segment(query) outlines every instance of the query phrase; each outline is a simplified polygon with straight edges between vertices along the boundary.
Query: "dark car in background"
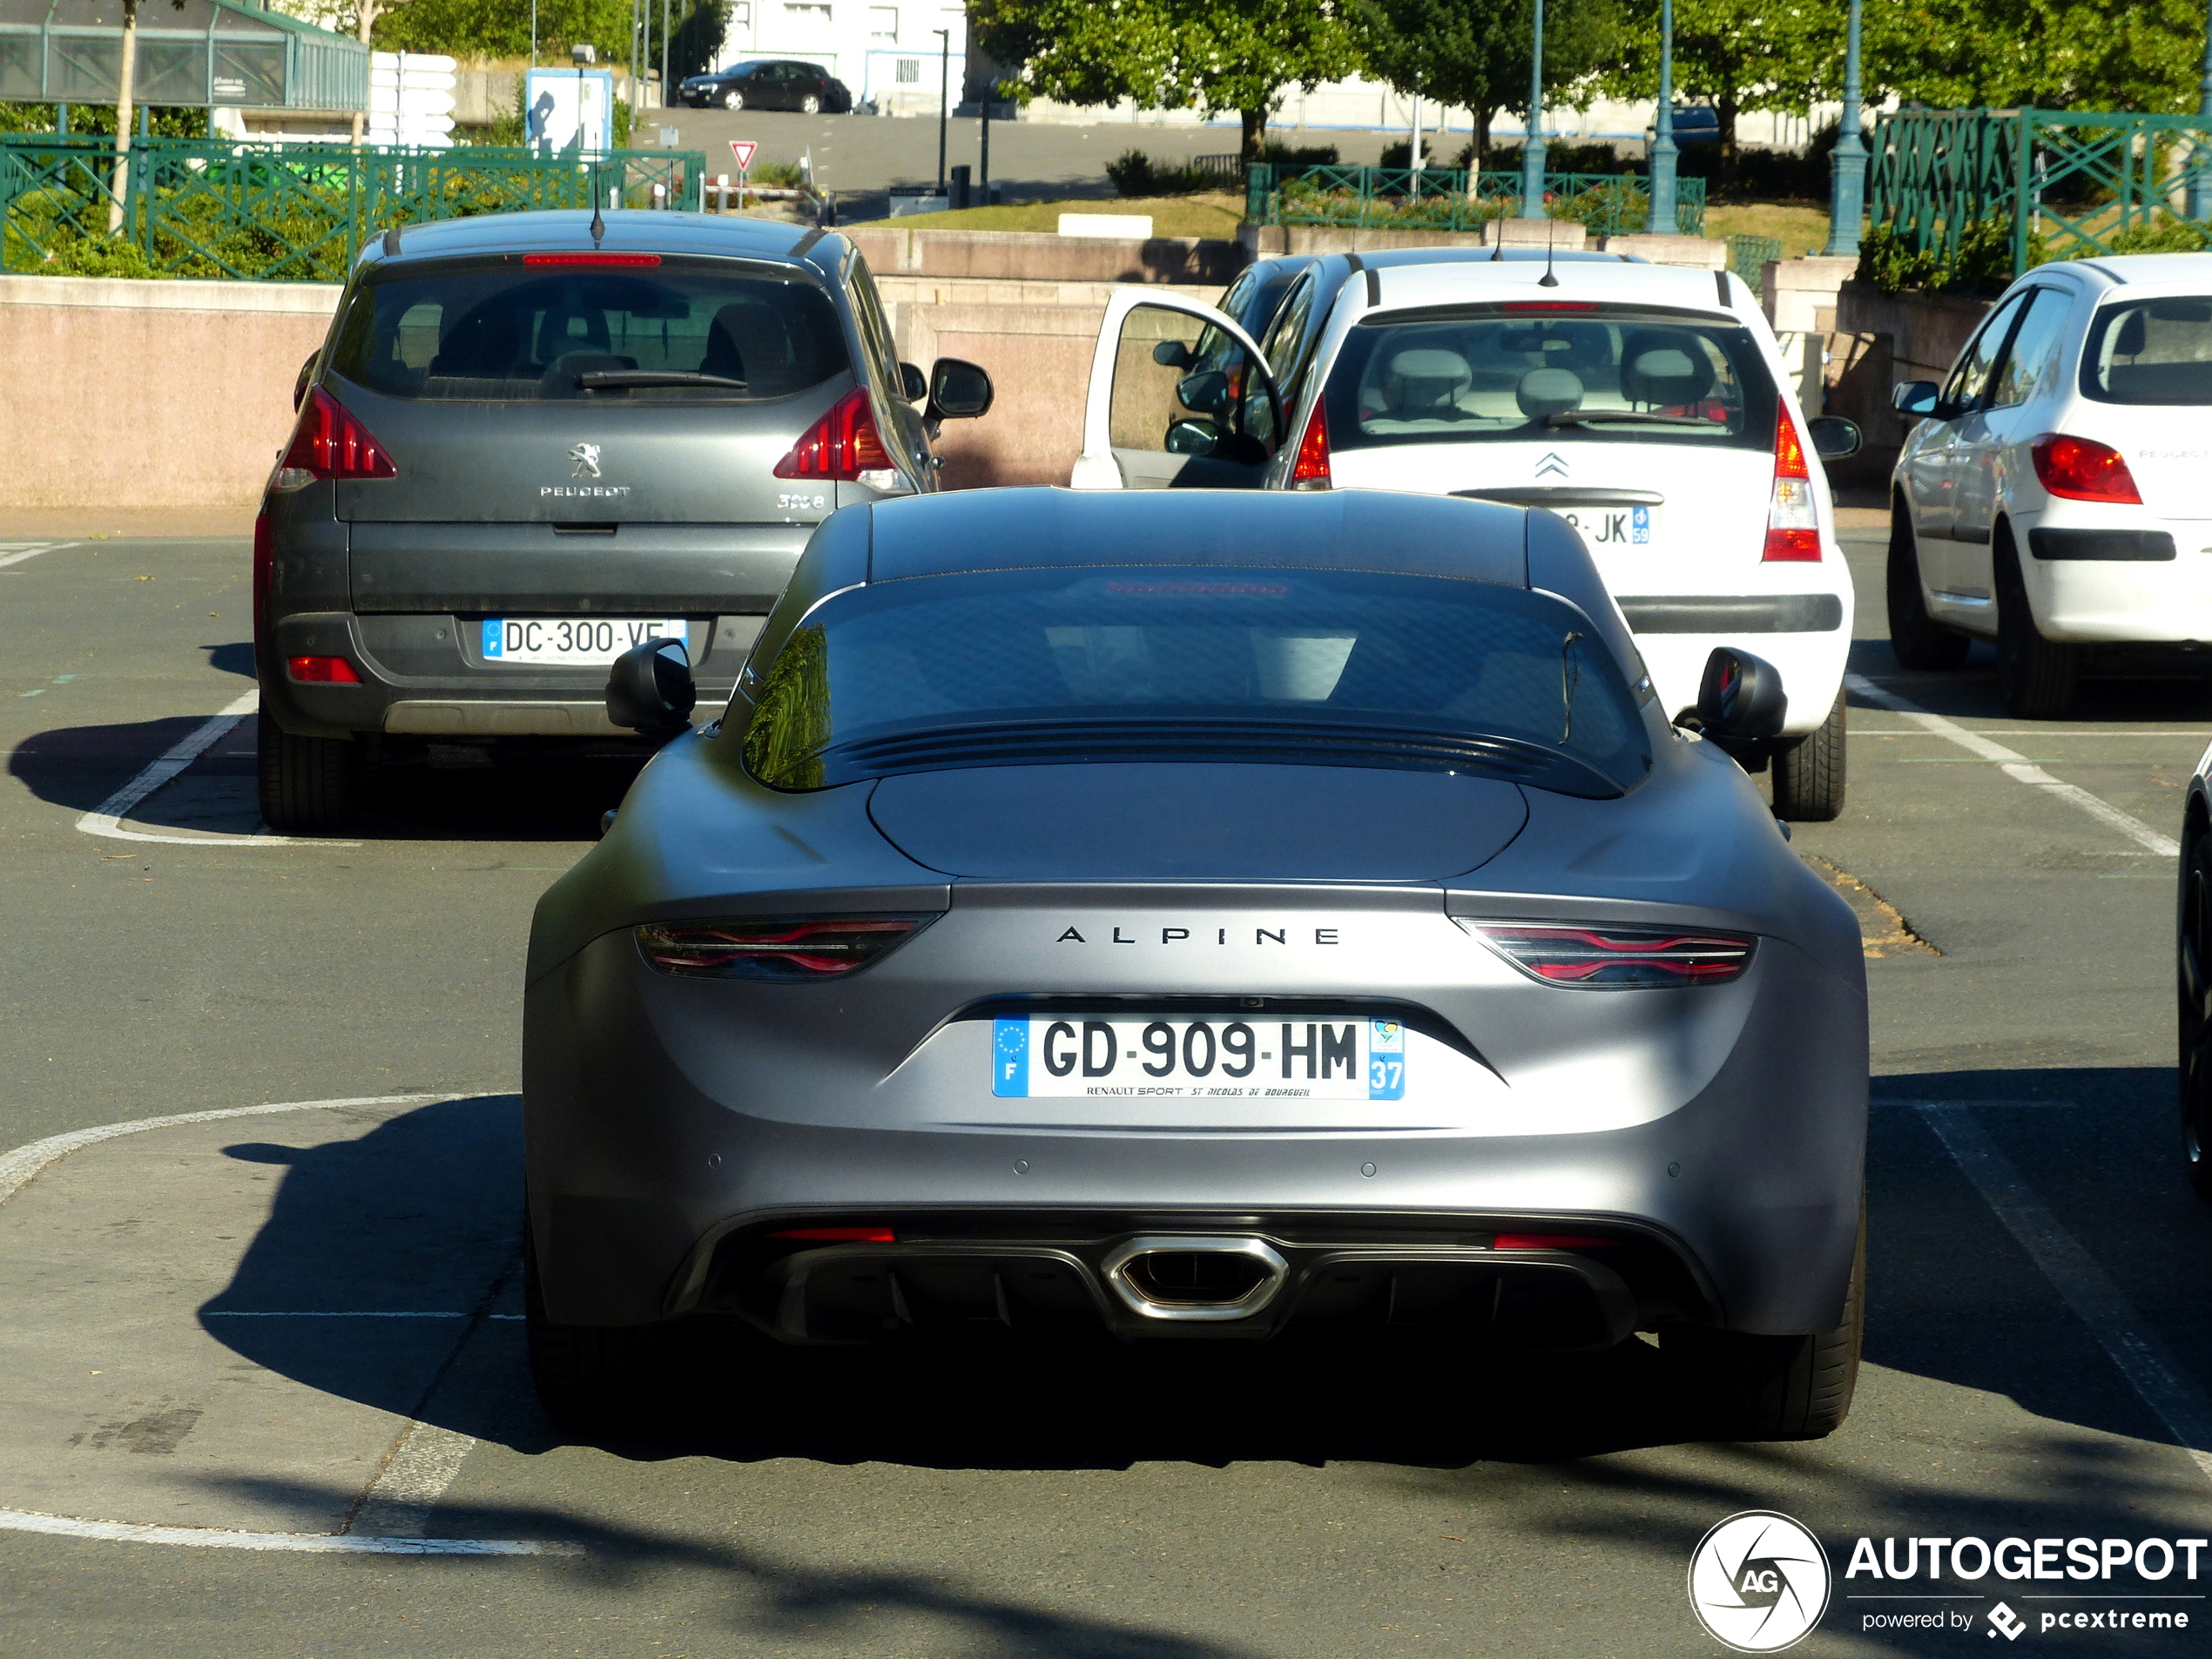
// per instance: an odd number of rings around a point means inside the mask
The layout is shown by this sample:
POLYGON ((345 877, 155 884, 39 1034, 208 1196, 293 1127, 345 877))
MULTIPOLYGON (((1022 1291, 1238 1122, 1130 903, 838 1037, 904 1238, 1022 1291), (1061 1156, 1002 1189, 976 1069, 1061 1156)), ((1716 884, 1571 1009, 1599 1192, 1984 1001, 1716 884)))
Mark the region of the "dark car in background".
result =
POLYGON ((749 59, 685 79, 678 87, 678 98, 684 105, 701 108, 717 106, 730 110, 791 111, 807 114, 850 112, 853 103, 848 88, 819 64, 796 60, 749 59))
POLYGON ((842 237, 783 224, 698 215, 572 211, 483 216, 388 234, 355 267, 326 342, 300 376, 298 428, 273 473, 256 530, 254 572, 261 811, 283 833, 329 833, 346 821, 364 763, 484 763, 559 745, 618 749, 636 739, 605 718, 608 664, 645 637, 682 640, 705 686, 724 695, 813 527, 841 506, 937 489, 932 441, 940 419, 982 414, 991 394, 981 369, 941 359, 933 382, 900 361, 865 260, 842 237))

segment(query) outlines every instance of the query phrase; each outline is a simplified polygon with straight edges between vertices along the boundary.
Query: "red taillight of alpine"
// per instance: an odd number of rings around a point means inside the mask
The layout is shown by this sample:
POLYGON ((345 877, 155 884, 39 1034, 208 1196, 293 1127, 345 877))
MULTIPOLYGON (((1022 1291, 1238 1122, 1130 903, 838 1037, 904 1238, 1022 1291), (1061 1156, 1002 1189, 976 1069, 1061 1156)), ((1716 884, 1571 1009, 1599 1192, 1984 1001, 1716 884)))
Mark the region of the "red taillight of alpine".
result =
POLYGON ((878 433, 867 388, 856 386, 809 428, 772 470, 777 478, 857 482, 863 472, 891 469, 893 463, 878 433))
POLYGON ((1289 483, 1290 489, 1309 491, 1332 489, 1330 444, 1324 405, 1317 401, 1301 438, 1289 483))
POLYGON ((1670 988, 1722 983, 1742 976, 1752 955, 1755 941, 1746 935, 1632 927, 1494 923, 1456 919, 1460 926, 1483 941, 1529 977, 1561 987, 1606 990, 1670 988))
POLYGON ((332 480, 389 479, 397 476, 395 463, 357 418, 320 386, 307 390, 291 444, 282 458, 273 484, 278 490, 295 489, 313 482, 332 480))
POLYGON ((1493 1248, 1500 1250, 1579 1250, 1612 1247, 1616 1240, 1588 1235, 1501 1232, 1493 1239, 1493 1248))
POLYGON ((2069 499, 2124 504, 2141 504, 2141 498, 2123 456, 2114 448, 2093 440, 2054 433, 2038 437, 2031 446, 2031 458, 2038 479, 2050 494, 2069 499))
POLYGON ((346 658, 334 656, 295 656, 286 658, 287 677, 295 683, 359 685, 361 681, 357 671, 346 658))
POLYGON ((1772 489, 1763 556, 1763 562, 1817 562, 1822 556, 1820 536, 1810 470, 1795 421, 1786 408, 1777 409, 1772 489))
POLYGON ((877 960, 935 919, 930 915, 901 914, 753 918, 638 926, 633 930, 640 951, 653 969, 675 976, 724 980, 807 981, 837 978, 851 974, 877 960))
POLYGON ((887 1226, 826 1226, 791 1228, 772 1231, 765 1235, 768 1238, 819 1243, 848 1243, 893 1244, 897 1243, 895 1231, 887 1226))

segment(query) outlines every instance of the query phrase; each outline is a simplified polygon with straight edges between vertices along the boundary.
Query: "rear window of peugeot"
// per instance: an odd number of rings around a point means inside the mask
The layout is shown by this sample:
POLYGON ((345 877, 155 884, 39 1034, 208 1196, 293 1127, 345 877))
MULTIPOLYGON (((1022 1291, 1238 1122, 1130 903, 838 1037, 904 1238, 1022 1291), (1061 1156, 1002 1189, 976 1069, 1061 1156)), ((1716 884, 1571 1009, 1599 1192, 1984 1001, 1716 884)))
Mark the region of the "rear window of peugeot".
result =
POLYGON ((2212 405, 2212 298, 2191 297, 2145 300, 2108 306, 2095 313, 2084 351, 2081 376, 2083 395, 2101 401, 2125 405, 2182 406, 2212 405))
POLYGON ((1447 442, 1653 443, 1769 450, 1773 443, 1777 392, 1751 334, 1743 327, 1660 309, 1552 300, 1385 314, 1351 329, 1331 371, 1325 395, 1331 445, 1338 448, 1447 442))
POLYGON ((535 401, 546 400, 679 402, 772 399, 801 392, 847 370, 851 363, 840 320, 829 296, 812 281, 717 260, 658 258, 651 264, 551 263, 574 255, 509 256, 373 278, 353 297, 330 365, 344 379, 390 397, 437 401, 535 401))
POLYGON ((1630 688, 1583 614, 1548 595, 1471 580, 1363 572, 1126 567, 968 573, 880 582, 826 598, 791 634, 755 681, 755 708, 738 740, 752 774, 776 788, 806 791, 896 772, 954 767, 1140 760, 1239 761, 1474 772, 1594 799, 1618 795, 1641 781, 1651 762, 1649 741, 1630 688))

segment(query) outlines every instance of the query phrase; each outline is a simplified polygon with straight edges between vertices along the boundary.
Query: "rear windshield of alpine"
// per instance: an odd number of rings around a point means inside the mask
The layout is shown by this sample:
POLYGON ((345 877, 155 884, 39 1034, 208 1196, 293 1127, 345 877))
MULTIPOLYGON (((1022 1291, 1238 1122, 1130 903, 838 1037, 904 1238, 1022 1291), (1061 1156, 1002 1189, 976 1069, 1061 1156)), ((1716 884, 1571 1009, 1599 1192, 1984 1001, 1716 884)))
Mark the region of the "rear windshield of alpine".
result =
POLYGON ((849 358, 836 310, 824 290, 812 282, 719 260, 664 258, 649 266, 530 264, 509 256, 373 278, 354 296, 334 347, 331 368, 344 379, 388 396, 435 401, 533 401, 545 400, 681 402, 772 399, 803 391, 848 369, 849 358))
POLYGON ((1572 301, 1531 301, 1385 314, 1350 330, 1330 374, 1325 395, 1331 445, 1342 449, 1407 444, 1514 442, 1692 445, 1770 450, 1777 394, 1755 340, 1743 326, 1662 309, 1572 301))
POLYGON ((751 718, 729 729, 753 776, 778 789, 808 791, 898 772, 970 766, 1177 759, 1400 768, 1493 776, 1593 799, 1621 794, 1642 780, 1651 763, 1648 733, 1624 676, 1581 612, 1550 596, 1473 580, 1306 570, 1206 570, 1184 566, 984 572, 898 579, 846 591, 817 605, 765 664, 748 666, 751 718))
POLYGON ((2147 406, 2212 406, 2212 298, 2188 297, 2146 300, 2108 306, 2095 313, 2084 350, 2081 375, 2083 395, 2103 402, 2147 406))

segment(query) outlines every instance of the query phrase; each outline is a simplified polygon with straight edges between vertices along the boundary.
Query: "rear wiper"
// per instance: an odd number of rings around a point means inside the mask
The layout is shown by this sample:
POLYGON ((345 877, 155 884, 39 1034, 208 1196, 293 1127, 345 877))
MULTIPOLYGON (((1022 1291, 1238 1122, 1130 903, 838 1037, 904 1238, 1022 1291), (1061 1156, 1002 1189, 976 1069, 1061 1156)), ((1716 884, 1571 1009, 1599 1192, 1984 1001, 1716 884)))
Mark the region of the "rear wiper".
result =
POLYGON ((577 385, 586 390, 662 387, 706 387, 747 390, 747 381, 721 376, 690 372, 665 370, 622 369, 583 372, 576 378, 577 385))
POLYGON ((1605 423, 1721 425, 1725 423, 1688 415, 1669 415, 1635 411, 1601 409, 1581 410, 1554 411, 1542 417, 1541 424, 1555 428, 1582 423, 1605 423))

